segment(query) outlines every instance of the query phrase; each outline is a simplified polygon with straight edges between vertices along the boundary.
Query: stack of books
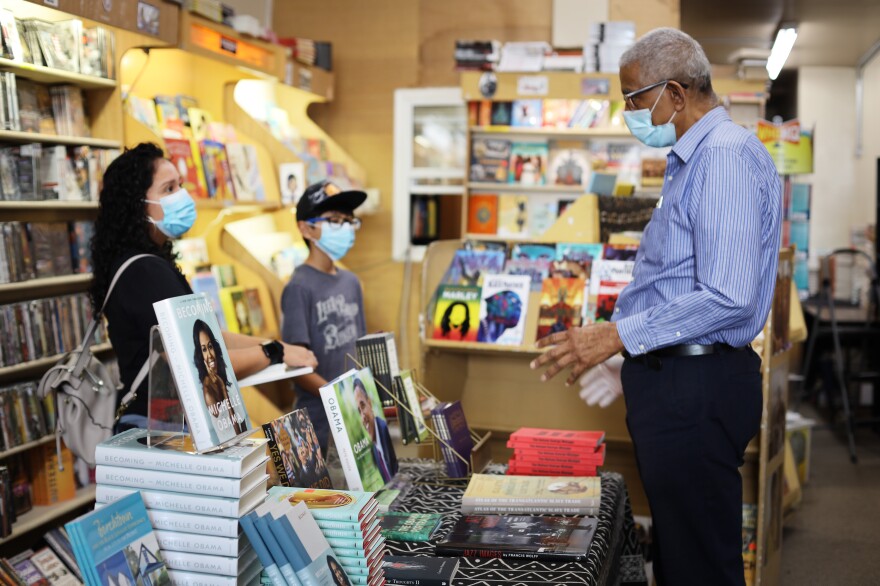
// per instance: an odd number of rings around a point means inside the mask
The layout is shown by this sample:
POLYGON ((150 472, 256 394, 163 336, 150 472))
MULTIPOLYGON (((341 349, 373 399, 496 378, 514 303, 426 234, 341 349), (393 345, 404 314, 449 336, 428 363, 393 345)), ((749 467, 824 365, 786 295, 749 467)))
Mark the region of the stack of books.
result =
POLYGON ((598 515, 601 493, 601 479, 597 477, 565 477, 513 476, 473 474, 462 499, 461 513, 465 514, 490 515, 510 514, 515 515, 538 515, 547 514, 570 515, 598 515))
POLYGON ((260 504, 265 499, 268 476, 266 447, 267 439, 247 440, 228 448, 207 454, 194 454, 189 437, 133 428, 101 443, 96 450, 96 500, 99 506, 112 503, 134 492, 141 493, 172 582, 177 585, 214 584, 218 586, 248 583, 260 574, 261 566, 257 554, 240 531, 239 519, 260 504), (150 434, 153 447, 145 445, 150 434))
POLYGON ((588 39, 584 46, 584 52, 585 72, 618 73, 621 55, 635 42, 635 24, 631 21, 610 21, 606 22, 591 23, 588 39))
POLYGON ((507 447, 514 449, 514 456, 509 460, 508 474, 542 476, 597 476, 599 467, 603 465, 605 456, 604 431, 573 431, 531 428, 522 428, 510 435, 507 447))
POLYGON ((380 586, 385 583, 382 561, 385 554, 385 542, 377 515, 378 506, 372 493, 283 487, 272 487, 265 503, 243 519, 243 526, 257 549, 269 579, 282 584, 279 575, 289 584, 297 583, 290 578, 291 571, 302 584, 349 584, 369 586, 380 586))

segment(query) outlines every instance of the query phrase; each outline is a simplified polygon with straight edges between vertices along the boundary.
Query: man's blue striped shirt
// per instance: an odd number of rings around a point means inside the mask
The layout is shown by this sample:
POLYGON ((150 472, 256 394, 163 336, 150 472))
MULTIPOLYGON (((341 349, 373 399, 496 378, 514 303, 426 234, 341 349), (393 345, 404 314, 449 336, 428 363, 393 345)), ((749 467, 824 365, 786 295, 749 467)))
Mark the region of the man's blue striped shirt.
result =
POLYGON ((763 327, 769 313, 775 282, 781 233, 782 185, 770 155, 756 136, 734 123, 720 105, 704 115, 680 138, 667 157, 667 167, 660 202, 646 228, 636 260, 632 281, 619 296, 614 315, 620 336, 629 354, 637 355, 666 346, 688 343, 708 344, 722 342, 738 348, 751 342, 763 327))

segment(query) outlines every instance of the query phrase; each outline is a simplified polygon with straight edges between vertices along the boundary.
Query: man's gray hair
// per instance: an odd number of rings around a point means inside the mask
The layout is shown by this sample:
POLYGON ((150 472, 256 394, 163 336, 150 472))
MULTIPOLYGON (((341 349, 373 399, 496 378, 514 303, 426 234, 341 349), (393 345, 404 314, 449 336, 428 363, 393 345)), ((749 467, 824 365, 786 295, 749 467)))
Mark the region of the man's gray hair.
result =
POLYGON ((712 94, 711 77, 711 66, 700 44, 690 36, 679 30, 672 28, 658 28, 649 32, 637 40, 635 44, 622 55, 620 62, 620 68, 635 64, 639 64, 642 81, 647 84, 665 80, 673 80, 686 84, 702 94, 712 94))

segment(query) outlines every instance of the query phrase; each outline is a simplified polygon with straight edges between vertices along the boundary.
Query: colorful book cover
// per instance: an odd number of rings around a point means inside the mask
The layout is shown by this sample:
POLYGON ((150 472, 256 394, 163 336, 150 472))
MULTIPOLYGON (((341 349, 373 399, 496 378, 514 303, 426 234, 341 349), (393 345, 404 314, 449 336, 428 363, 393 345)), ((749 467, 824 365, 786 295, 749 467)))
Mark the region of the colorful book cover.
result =
POLYGON ((548 184, 552 185, 573 186, 586 186, 589 180, 591 169, 589 161, 589 152, 584 149, 551 149, 549 156, 549 167, 548 184))
POLYGON ((279 566, 276 562, 264 538, 261 534, 255 522, 253 515, 247 515, 241 519, 241 526, 243 531, 247 536, 248 540, 256 553, 265 574, 269 581, 269 586, 287 586, 287 581, 281 572, 279 566))
POLYGON ((199 454, 195 452, 191 437, 162 431, 133 428, 109 438, 97 446, 95 456, 97 465, 106 465, 190 474, 231 478, 241 478, 259 462, 266 458, 267 439, 247 439, 242 442, 208 454, 199 454), (151 446, 146 445, 151 439, 151 446))
POLYGON ((543 462, 524 461, 518 457, 512 457, 508 464, 507 475, 535 476, 576 476, 589 477, 598 475, 598 464, 550 464, 543 462))
POLYGON ((357 491, 374 491, 380 489, 397 471, 397 462, 380 399, 370 370, 366 368, 361 370, 351 370, 321 388, 320 393, 346 478, 349 490, 357 491))
POLYGON ((71 539, 78 565, 83 570, 86 586, 102 586, 113 583, 170 585, 171 581, 141 496, 135 493, 112 504, 92 512, 66 524, 65 527, 71 539))
POLYGON ((209 300, 221 330, 228 330, 222 304, 220 298, 220 288, 213 272, 204 271, 195 274, 191 280, 191 286, 194 292, 198 294, 204 294, 209 300))
POLYGON ((601 497, 601 477, 587 477, 557 476, 531 477, 527 478, 490 474, 473 474, 461 501, 463 506, 511 506, 532 507, 532 514, 544 514, 554 507, 563 507, 575 509, 598 508, 601 497))
POLYGON ((156 106, 157 120, 162 137, 183 138, 184 134, 184 124, 174 98, 172 96, 156 95, 154 101, 156 106))
POLYGON ((667 162, 666 158, 657 158, 643 157, 641 161, 641 187, 662 187, 666 170, 666 166, 667 162))
POLYGON ((238 143, 228 143, 225 148, 235 193, 237 201, 265 201, 266 195, 259 169, 257 157, 257 148, 253 145, 238 143))
POLYGON ((539 313, 537 339, 545 337, 553 333, 562 332, 581 324, 581 309, 583 304, 585 289, 585 281, 581 279, 548 278, 544 282, 542 287, 540 308, 539 313))
POLYGON ((508 182, 508 170, 510 162, 511 144, 509 140, 497 138, 473 138, 471 146, 470 180, 474 182, 503 183, 508 182))
POLYGON ((183 186, 194 198, 207 198, 208 195, 203 166, 197 143, 191 139, 165 137, 164 140, 169 159, 175 167, 182 178, 183 186))
POLYGON ((524 275, 515 275, 486 275, 482 289, 480 307, 480 319, 477 340, 481 342, 518 346, 523 343, 524 328, 528 307, 531 284, 531 278, 524 275))
POLYGON ((493 101, 491 107, 491 118, 490 123, 494 126, 510 126, 512 122, 512 117, 513 103, 510 101, 493 101))
POLYGON ((246 335, 252 335, 252 330, 248 305, 245 295, 245 290, 243 286, 222 287, 219 292, 220 301, 229 331, 235 333, 240 333, 246 335))
POLYGON ((294 163, 283 163, 279 165, 280 188, 282 204, 287 205, 296 205, 307 186, 304 163, 300 162, 294 163))
POLYGON ((484 234, 493 235, 497 234, 498 228, 498 196, 489 194, 476 194, 468 196, 468 223, 467 232, 473 234, 484 234))
POLYGON ((559 243, 556 250, 556 258, 551 267, 551 276, 562 278, 581 278, 588 282, 591 277, 594 262, 602 258, 603 250, 603 244, 559 243))
POLYGON ((579 102, 577 100, 559 99, 547 99, 543 101, 543 127, 552 128, 567 128, 570 120, 579 102))
POLYGON ((210 125, 213 121, 211 114, 206 110, 199 108, 190 107, 187 111, 188 120, 191 131, 192 137, 197 143, 209 138, 209 129, 210 125))
POLYGON ((441 340, 472 342, 476 342, 478 333, 481 287, 467 286, 441 285, 438 290, 438 296, 435 308, 434 319, 433 338, 441 340))
MULTIPOLYGON (((52 584, 57 584, 61 586, 80 586, 81 582, 73 576, 79 571, 79 567, 75 573, 59 558, 52 549, 45 547, 38 550, 31 556, 30 560, 42 575, 48 578, 52 584)), ((86 583, 90 586, 92 583, 86 583)))
POLYGON ((547 143, 523 142, 514 142, 511 148, 508 182, 523 185, 544 185, 546 181, 546 176, 548 153, 548 147, 547 143))
POLYGON ((497 235, 504 237, 509 237, 524 238, 528 236, 528 196, 519 194, 503 194, 498 196, 498 220, 497 235))
POLYGON ((230 264, 220 265, 212 265, 211 270, 215 276, 220 287, 221 288, 237 286, 237 278, 234 265, 230 264))
POLYGON ((291 506, 304 501, 319 524, 336 522, 345 523, 353 523, 358 527, 365 527, 374 520, 377 510, 377 505, 372 492, 332 490, 307 489, 275 486, 271 488, 265 502, 286 502, 291 506))
POLYGON ((551 264, 551 261, 547 259, 537 259, 513 258, 508 260, 505 266, 505 273, 511 275, 524 275, 530 277, 530 291, 540 292, 544 279, 548 278, 551 264))
POLYGON ((167 299, 154 304, 163 343, 189 426, 197 451, 202 452, 216 448, 252 433, 252 427, 234 375, 222 334, 211 303, 205 295, 194 294, 167 299))
POLYGON ((451 586, 457 572, 460 561, 454 558, 441 558, 424 556, 412 557, 386 556, 383 560, 382 566, 388 584, 428 586, 451 586))
POLYGON ((558 202, 556 198, 551 196, 534 195, 529 198, 527 206, 527 222, 528 232, 531 237, 536 239, 541 237, 551 228, 558 218, 558 202))
POLYGON ((244 292, 244 297, 248 311, 248 316, 251 329, 252 335, 257 337, 261 337, 265 336, 267 326, 258 288, 247 288, 244 292))
POLYGON ((627 283, 632 281, 635 262, 631 260, 617 260, 595 259, 591 271, 591 278, 589 284, 589 294, 592 296, 598 295, 600 283, 605 281, 627 283))
POLYGON ((525 259, 553 261, 556 257, 556 244, 515 244, 511 252, 511 259, 525 259))
POLYGON ((441 282, 443 285, 481 286, 485 274, 496 274, 502 272, 504 265, 506 254, 503 250, 489 249, 462 248, 457 250, 441 282))
POLYGON ((449 534, 437 544, 435 552, 438 556, 533 559, 544 561, 570 561, 583 560, 586 556, 598 523, 597 518, 583 517, 469 515, 460 518, 449 534))
POLYGON ((228 200, 235 200, 235 194, 225 150, 223 143, 206 139, 198 142, 207 186, 208 196, 215 199, 228 200))
POLYGON ((595 319, 596 322, 611 321, 614 313, 614 308, 621 291, 629 284, 626 282, 601 281, 599 287, 596 304, 595 319))
POLYGON ((511 121, 511 125, 515 127, 529 127, 538 128, 542 126, 543 120, 543 100, 539 99, 514 100, 511 121))
POLYGON ((381 533, 388 539, 403 541, 430 541, 442 521, 442 515, 435 513, 417 513, 394 511, 389 511, 381 516, 381 533))
POLYGON ((629 261, 635 261, 638 250, 638 245, 620 244, 605 244, 604 246, 602 259, 606 260, 629 261))
POLYGON ((262 425, 263 431, 268 439, 271 459, 278 476, 281 486, 288 486, 330 489, 332 486, 312 423, 305 409, 299 409, 262 425))

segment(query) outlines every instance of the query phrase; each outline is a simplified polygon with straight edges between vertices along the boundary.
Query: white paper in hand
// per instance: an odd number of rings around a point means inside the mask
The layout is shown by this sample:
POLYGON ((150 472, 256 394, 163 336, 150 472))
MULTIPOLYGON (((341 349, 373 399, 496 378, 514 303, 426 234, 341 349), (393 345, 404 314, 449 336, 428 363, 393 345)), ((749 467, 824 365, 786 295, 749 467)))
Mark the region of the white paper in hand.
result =
POLYGON ((616 354, 604 362, 594 367, 581 376, 580 381, 581 389, 579 395, 589 406, 597 405, 601 408, 606 408, 618 398, 623 392, 621 380, 621 370, 624 359, 620 354, 616 354))

